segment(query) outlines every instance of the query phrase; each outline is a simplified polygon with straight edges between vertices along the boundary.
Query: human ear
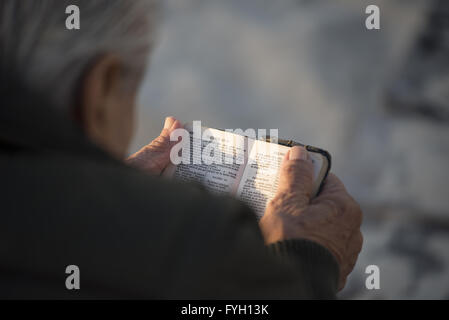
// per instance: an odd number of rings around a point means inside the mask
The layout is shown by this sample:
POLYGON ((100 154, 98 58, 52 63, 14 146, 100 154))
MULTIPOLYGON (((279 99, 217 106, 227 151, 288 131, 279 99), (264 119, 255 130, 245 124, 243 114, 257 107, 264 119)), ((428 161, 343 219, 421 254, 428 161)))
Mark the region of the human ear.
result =
POLYGON ((119 104, 119 93, 122 87, 122 78, 123 68, 122 61, 115 56, 110 55, 103 55, 96 60, 85 74, 81 88, 80 105, 78 106, 80 111, 79 117, 83 128, 87 136, 97 144, 113 152, 111 144, 111 132, 113 124, 112 121, 113 117, 112 113, 116 112, 117 104, 119 104))

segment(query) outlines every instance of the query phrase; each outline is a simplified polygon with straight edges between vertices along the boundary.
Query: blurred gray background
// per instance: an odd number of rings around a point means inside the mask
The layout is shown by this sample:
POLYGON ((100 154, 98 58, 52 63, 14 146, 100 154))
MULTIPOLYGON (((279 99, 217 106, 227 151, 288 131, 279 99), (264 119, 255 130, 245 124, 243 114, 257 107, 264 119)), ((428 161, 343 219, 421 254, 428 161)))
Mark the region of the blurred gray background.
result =
POLYGON ((148 74, 141 91, 137 133, 131 151, 135 151, 159 134, 165 116, 172 115, 183 121, 201 120, 204 126, 224 128, 279 128, 280 137, 290 138, 328 150, 333 155, 333 171, 341 177, 354 197, 360 202, 365 214, 363 229, 365 240, 362 253, 347 286, 340 294, 340 298, 375 299, 408 298, 449 298, 449 162, 449 122, 405 111, 393 112, 386 105, 385 97, 389 85, 400 74, 419 33, 423 28, 430 1, 424 0, 345 1, 329 0, 165 0, 165 10, 157 47, 152 58, 148 74), (376 3, 381 9, 381 30, 368 31, 365 27, 365 7, 376 3), (364 269, 372 263, 380 267, 380 290, 366 290, 364 269))

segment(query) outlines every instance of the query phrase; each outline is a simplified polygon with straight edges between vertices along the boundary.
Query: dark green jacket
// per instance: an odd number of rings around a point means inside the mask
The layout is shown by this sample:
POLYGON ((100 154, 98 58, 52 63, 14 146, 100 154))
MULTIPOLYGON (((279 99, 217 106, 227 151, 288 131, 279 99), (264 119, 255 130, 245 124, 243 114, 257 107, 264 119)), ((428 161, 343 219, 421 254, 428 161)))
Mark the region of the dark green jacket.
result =
POLYGON ((115 160, 89 142, 74 122, 61 112, 2 76, 0 115, 0 298, 276 298, 335 298, 337 285, 338 267, 332 255, 322 247, 305 239, 278 243, 266 249, 253 212, 235 199, 213 196, 197 186, 171 182, 143 173, 115 160), (66 276, 65 269, 67 265, 77 265, 80 270, 80 290, 67 290, 65 284, 66 276))

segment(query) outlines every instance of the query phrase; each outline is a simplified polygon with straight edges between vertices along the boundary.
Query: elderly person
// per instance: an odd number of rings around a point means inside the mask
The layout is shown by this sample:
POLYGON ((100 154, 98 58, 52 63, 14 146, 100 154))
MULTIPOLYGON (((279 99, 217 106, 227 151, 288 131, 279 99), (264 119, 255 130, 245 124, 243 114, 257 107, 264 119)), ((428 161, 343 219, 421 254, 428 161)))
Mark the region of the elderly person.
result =
POLYGON ((132 135, 136 95, 154 35, 155 8, 153 1, 88 0, 82 1, 41 0, 37 1, 0 0, 0 73, 1 81, 0 134, 0 175, 1 179, 0 230, 0 297, 9 298, 334 298, 353 268, 362 245, 360 209, 335 174, 329 176, 320 195, 311 200, 312 165, 304 149, 297 147, 291 149, 283 164, 278 194, 269 204, 262 220, 258 224, 253 211, 235 199, 211 195, 197 186, 162 180, 159 175, 169 163, 170 143, 169 134, 181 124, 172 117, 167 118, 160 136, 128 159, 123 161, 132 135), (81 14, 81 30, 67 30, 65 8, 70 4, 78 4, 81 14), (80 270, 80 289, 67 290, 65 267, 75 264, 80 270))

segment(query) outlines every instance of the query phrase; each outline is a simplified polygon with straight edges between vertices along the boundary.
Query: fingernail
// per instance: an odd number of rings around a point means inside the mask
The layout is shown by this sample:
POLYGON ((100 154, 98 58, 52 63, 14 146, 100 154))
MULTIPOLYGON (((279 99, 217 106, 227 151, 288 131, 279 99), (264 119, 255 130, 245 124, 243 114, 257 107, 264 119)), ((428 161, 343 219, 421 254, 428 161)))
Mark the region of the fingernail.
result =
POLYGON ((308 153, 306 149, 302 147, 296 146, 295 146, 290 149, 290 155, 289 159, 292 160, 307 160, 308 158, 308 153))
POLYGON ((164 125, 164 129, 170 129, 171 125, 171 121, 170 117, 166 117, 165 120, 164 125))

